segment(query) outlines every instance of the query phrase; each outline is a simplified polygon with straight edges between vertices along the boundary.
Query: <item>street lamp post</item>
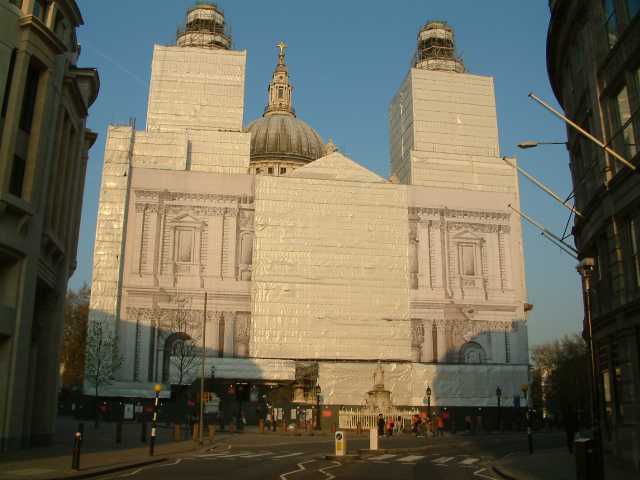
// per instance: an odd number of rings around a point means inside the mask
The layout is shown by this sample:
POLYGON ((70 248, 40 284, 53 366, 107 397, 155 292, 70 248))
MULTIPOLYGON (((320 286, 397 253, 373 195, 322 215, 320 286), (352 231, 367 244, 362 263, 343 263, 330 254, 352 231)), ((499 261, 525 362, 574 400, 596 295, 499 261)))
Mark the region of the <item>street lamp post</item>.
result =
POLYGON ((427 386, 426 392, 427 404, 427 415, 430 419, 431 416, 431 413, 430 406, 432 390, 431 390, 430 386, 427 386))
POLYGON ((500 387, 498 386, 496 389, 496 393, 498 409, 498 430, 501 430, 501 398, 502 392, 500 387))
POLYGON ((157 422, 158 410, 159 396, 161 389, 161 385, 157 383, 154 387, 155 395, 152 423, 150 442, 150 449, 149 453, 152 457, 154 454, 154 450, 157 431, 157 422))
POLYGON ((593 438, 595 445, 597 462, 596 467, 597 470, 595 478, 604 479, 603 464, 603 452, 600 419, 600 411, 597 378, 596 356, 593 339, 592 316, 592 297, 591 280, 595 264, 594 258, 587 257, 582 259, 577 269, 582 279, 583 297, 585 318, 584 319, 584 329, 588 335, 587 345, 589 350, 591 377, 591 410, 593 434, 593 438))
POLYGON ((319 384, 318 382, 315 388, 316 400, 316 422, 315 429, 319 431, 321 430, 321 425, 320 423, 321 421, 320 404, 321 388, 319 384))
POLYGON ((528 141, 519 142, 517 146, 521 149, 529 149, 534 148, 540 145, 567 145, 567 142, 548 142, 528 141))

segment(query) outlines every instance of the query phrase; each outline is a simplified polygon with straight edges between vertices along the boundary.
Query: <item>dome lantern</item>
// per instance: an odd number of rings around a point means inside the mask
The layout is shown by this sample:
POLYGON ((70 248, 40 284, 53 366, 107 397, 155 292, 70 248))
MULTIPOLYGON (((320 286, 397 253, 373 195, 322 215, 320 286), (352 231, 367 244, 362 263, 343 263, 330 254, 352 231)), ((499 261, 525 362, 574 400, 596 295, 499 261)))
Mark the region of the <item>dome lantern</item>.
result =
POLYGON ((276 45, 279 49, 278 62, 274 71, 268 90, 268 102, 264 112, 264 116, 274 113, 287 113, 295 116, 295 112, 292 106, 292 96, 293 88, 289 81, 288 68, 285 62, 285 57, 287 45, 282 40, 276 45))

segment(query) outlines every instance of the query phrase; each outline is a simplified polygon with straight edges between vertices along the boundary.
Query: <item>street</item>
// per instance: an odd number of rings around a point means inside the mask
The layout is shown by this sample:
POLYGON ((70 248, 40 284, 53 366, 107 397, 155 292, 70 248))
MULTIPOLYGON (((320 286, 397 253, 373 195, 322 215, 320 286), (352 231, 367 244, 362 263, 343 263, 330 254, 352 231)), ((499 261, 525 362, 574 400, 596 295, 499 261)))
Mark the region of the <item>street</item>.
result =
MULTIPOLYGON (((394 479, 405 480, 422 478, 449 480, 493 479, 500 478, 491 470, 491 462, 511 453, 526 451, 527 445, 526 434, 509 434, 478 436, 450 436, 441 438, 417 439, 409 435, 384 439, 382 452, 368 453, 338 461, 324 457, 333 453, 333 440, 328 438, 317 439, 279 439, 264 437, 255 442, 243 444, 241 437, 233 444, 191 454, 174 457, 163 463, 100 477, 102 480, 126 478, 135 480, 188 479, 219 479, 250 480, 254 479, 295 480, 350 479, 394 479)), ((562 436, 558 434, 537 434, 535 440, 536 448, 543 449, 557 447, 562 444, 562 436)), ((349 440, 349 455, 356 454, 358 449, 368 448, 368 439, 361 438, 349 440)))

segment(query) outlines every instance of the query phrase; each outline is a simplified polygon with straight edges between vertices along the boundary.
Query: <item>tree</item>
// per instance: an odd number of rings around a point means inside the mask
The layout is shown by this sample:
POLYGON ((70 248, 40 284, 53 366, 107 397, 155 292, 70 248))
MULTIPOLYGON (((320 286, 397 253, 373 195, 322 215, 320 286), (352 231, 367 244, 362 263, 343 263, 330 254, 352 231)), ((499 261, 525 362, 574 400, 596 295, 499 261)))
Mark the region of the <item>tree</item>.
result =
POLYGON ((188 299, 182 298, 175 299, 176 307, 175 311, 169 315, 168 328, 166 333, 165 348, 165 368, 163 377, 163 381, 170 381, 170 369, 176 372, 178 386, 182 384, 188 378, 193 370, 199 364, 198 360, 201 352, 198 346, 199 335, 201 324, 195 317, 194 313, 190 308, 190 303, 188 299))
POLYGON ((534 386, 531 390, 536 402, 542 404, 543 408, 555 418, 561 418, 570 409, 582 413, 583 418, 588 417, 590 410, 590 375, 586 344, 579 335, 575 334, 534 347, 532 353, 532 358, 534 366, 534 386))
POLYGON ((96 405, 95 417, 96 427, 98 423, 98 412, 97 408, 99 395, 99 391, 101 387, 112 383, 116 372, 122 364, 122 357, 119 351, 117 336, 108 330, 101 321, 91 322, 91 324, 88 329, 86 340, 85 375, 85 379, 89 384, 94 386, 96 405))
POLYGON ((62 384, 66 387, 78 386, 82 385, 84 376, 85 354, 88 315, 89 311, 90 289, 85 283, 81 288, 75 291, 71 290, 67 293, 64 311, 64 319, 63 344, 60 361, 62 368, 62 384))

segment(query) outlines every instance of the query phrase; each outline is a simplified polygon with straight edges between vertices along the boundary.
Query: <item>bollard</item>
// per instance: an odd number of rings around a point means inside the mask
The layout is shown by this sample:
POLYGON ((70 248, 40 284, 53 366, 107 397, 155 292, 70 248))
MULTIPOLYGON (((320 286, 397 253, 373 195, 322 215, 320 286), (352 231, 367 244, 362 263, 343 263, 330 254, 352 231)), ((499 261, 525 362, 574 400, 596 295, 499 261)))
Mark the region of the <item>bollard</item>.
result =
POLYGON ((174 424, 174 438, 175 442, 180 442, 182 439, 181 427, 180 424, 176 424, 178 423, 174 424))
POLYGON ((214 440, 215 434, 215 425, 213 424, 209 424, 208 427, 209 438, 211 442, 214 440))
POLYGON ((533 448, 532 431, 531 427, 527 427, 528 446, 530 455, 531 454, 533 454, 534 450, 533 448))
POLYGON ((264 433, 265 429, 264 426, 264 421, 261 417, 258 422, 259 430, 260 433, 264 433))
POLYGON ((123 424, 122 426, 122 421, 118 421, 116 425, 116 444, 121 444, 122 442, 122 430, 123 424))
POLYGON ((199 438, 199 423, 194 423, 193 426, 193 430, 192 439, 193 441, 197 441, 199 438))
POLYGON ((377 428, 371 428, 370 431, 370 450, 378 450, 379 446, 378 442, 379 440, 377 428))
POLYGON ((81 434, 80 437, 80 448, 82 447, 84 436, 84 424, 85 423, 81 422, 78 424, 78 428, 77 431, 81 434))
POLYGON ((347 446, 346 437, 345 433, 341 431, 336 431, 335 435, 335 456, 342 456, 346 455, 347 450, 347 446))
POLYGON ((141 422, 141 441, 142 443, 146 443, 146 435, 147 431, 146 426, 146 422, 142 421, 144 422, 141 422))
POLYGON ((80 455, 81 449, 82 435, 80 431, 76 431, 74 438, 74 444, 72 458, 72 470, 80 470, 80 455))

